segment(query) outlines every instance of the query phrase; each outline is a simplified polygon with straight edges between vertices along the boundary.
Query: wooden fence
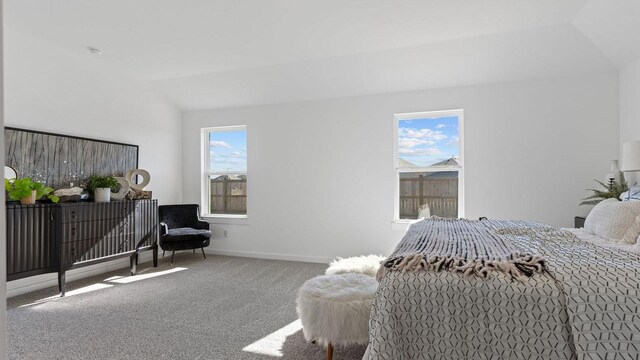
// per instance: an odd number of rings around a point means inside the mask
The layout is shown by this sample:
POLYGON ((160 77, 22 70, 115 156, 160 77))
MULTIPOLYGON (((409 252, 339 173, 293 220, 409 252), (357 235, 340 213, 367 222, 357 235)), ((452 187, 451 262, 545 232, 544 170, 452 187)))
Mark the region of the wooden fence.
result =
POLYGON ((241 214, 243 215, 247 213, 247 202, 246 179, 210 179, 210 193, 211 199, 210 212, 216 214, 241 214))
POLYGON ((434 178, 421 176, 413 178, 400 178, 399 197, 400 219, 416 219, 418 214, 419 208, 423 203, 429 205, 431 215, 450 218, 454 218, 458 217, 458 181, 457 177, 434 178))

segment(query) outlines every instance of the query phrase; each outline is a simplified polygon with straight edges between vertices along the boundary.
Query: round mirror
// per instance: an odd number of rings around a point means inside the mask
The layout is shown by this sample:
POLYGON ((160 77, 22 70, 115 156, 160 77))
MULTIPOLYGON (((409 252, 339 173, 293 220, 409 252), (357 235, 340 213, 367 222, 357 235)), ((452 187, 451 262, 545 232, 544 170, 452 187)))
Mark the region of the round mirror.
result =
POLYGON ((17 173, 15 169, 10 166, 5 165, 4 170, 4 177, 7 179, 13 179, 17 178, 17 173))

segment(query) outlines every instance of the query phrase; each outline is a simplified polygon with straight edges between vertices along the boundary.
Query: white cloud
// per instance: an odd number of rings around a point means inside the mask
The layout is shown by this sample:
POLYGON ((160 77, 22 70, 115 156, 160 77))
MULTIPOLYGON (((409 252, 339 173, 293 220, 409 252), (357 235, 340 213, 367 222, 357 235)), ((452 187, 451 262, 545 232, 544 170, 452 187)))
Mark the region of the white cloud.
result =
POLYGON ((234 154, 230 154, 213 154, 216 155, 212 158, 217 161, 246 161, 246 156, 244 156, 238 153, 234 154))
POLYGON ((404 148, 400 148, 398 152, 402 155, 409 156, 431 156, 440 155, 444 154, 439 150, 440 149, 434 148, 414 149, 404 148))
MULTIPOLYGON (((246 171, 246 153, 240 151, 228 150, 234 148, 224 141, 217 141, 217 147, 226 149, 210 150, 211 157, 210 158, 210 170, 213 171, 240 172, 246 171)), ((211 141, 212 145, 215 142, 211 141)))
POLYGON ((402 137, 415 138, 425 140, 438 141, 446 139, 448 137, 441 131, 436 131, 429 129, 419 129, 403 128, 399 128, 399 136, 402 137))
POLYGON ((217 164, 228 164, 232 163, 236 164, 240 163, 244 163, 246 161, 243 159, 237 158, 221 157, 217 157, 213 159, 213 162, 217 164))
POLYGON ((413 148, 420 145, 435 145, 435 141, 426 139, 412 138, 407 137, 403 137, 399 139, 398 144, 399 148, 413 148))
POLYGON ((453 136, 447 143, 447 145, 451 146, 455 146, 458 145, 459 141, 459 137, 457 136, 453 136))
POLYGON ((444 124, 439 124, 435 127, 438 129, 440 129, 446 127, 446 125, 444 124))
POLYGON ((246 162, 244 159, 234 158, 214 158, 211 162, 210 167, 211 171, 215 171, 222 172, 226 171, 229 172, 242 172, 246 171, 246 162))
POLYGON ((223 141, 210 141, 210 146, 217 147, 219 147, 231 149, 232 147, 231 145, 223 141))

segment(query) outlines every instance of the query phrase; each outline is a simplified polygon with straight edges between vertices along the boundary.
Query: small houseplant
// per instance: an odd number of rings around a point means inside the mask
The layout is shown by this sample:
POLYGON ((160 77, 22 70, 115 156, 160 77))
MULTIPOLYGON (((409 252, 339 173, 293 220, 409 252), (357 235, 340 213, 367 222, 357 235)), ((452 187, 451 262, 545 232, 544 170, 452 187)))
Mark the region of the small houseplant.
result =
POLYGON ((112 190, 117 190, 120 185, 116 179, 112 176, 98 176, 93 175, 89 179, 88 183, 86 187, 89 191, 94 193, 94 198, 96 202, 110 202, 110 195, 112 190))
POLYGON ((592 189, 586 189, 594 192, 592 195, 586 198, 584 198, 580 205, 595 205, 606 199, 611 198, 615 199, 620 200, 621 194, 629 190, 628 185, 622 172, 620 172, 620 181, 619 183, 612 179, 609 185, 597 180, 594 180, 605 189, 604 190, 592 189))
POLYGON ((42 183, 34 181, 30 178, 24 178, 20 179, 5 179, 5 190, 6 188, 8 198, 12 200, 19 200, 23 205, 34 204, 36 200, 45 196, 54 203, 58 202, 59 198, 52 194, 54 190, 53 188, 44 186, 42 183))

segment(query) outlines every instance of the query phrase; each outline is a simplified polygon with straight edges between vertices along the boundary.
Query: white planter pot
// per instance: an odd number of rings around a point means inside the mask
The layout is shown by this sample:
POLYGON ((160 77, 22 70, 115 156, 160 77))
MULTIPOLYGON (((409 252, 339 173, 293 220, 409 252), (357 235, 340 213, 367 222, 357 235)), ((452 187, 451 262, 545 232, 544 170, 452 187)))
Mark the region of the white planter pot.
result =
POLYGON ((95 202, 110 202, 110 198, 111 190, 110 188, 96 188, 94 194, 95 198, 95 202))

